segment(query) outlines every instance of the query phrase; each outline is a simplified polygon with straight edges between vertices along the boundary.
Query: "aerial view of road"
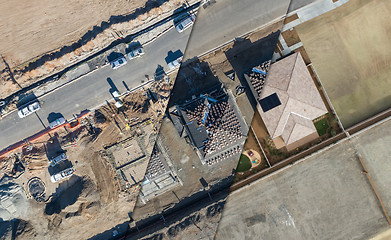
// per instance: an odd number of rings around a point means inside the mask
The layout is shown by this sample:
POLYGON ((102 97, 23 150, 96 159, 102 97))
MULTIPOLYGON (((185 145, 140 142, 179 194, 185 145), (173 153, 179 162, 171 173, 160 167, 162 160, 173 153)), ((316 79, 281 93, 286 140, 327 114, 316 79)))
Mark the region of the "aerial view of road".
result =
POLYGON ((140 86, 142 82, 147 80, 145 74, 152 78, 159 65, 167 72, 169 68, 165 60, 168 55, 169 51, 175 52, 179 50, 183 53, 185 49, 191 30, 190 28, 180 34, 173 28, 148 45, 144 46, 145 54, 140 58, 129 60, 127 64, 119 68, 114 70, 108 65, 93 72, 39 99, 41 103, 41 109, 34 114, 22 119, 19 118, 16 111, 10 114, 5 118, 0 121, 0 131, 4 137, 0 138, 0 149, 3 149, 14 143, 24 139, 42 130, 48 126, 47 116, 52 112, 61 114, 68 119, 84 110, 93 108, 104 103, 106 99, 111 101, 112 97, 109 91, 111 87, 106 78, 110 78, 121 94, 127 90, 123 82, 131 89, 140 86))
POLYGON ((185 58, 190 58, 201 55, 206 52, 249 32, 255 29, 267 24, 272 21, 281 18, 285 16, 291 0, 276 0, 272 1, 264 0, 245 0, 241 1, 229 0, 220 0, 204 8, 200 8, 195 24, 193 28, 193 33, 189 41, 186 51, 185 58))
POLYGON ((0 80, 0 239, 60 239, 120 240, 209 239, 391 239, 391 179, 390 170, 391 142, 391 67, 390 28, 391 0, 117 0, 113 2, 100 0, 42 0, 38 1, 2 0, 0 11, 0 80))
POLYGON ((186 49, 186 57, 198 56, 252 30, 284 16, 289 5, 291 12, 297 8, 312 2, 314 0, 295 0, 291 4, 289 0, 263 1, 246 0, 242 1, 225 0, 214 3, 205 8, 201 8, 198 14, 194 30, 190 29, 180 33, 172 29, 148 45, 144 47, 146 54, 140 58, 129 61, 126 65, 118 69, 114 70, 107 66, 100 69, 71 83, 40 99, 42 107, 37 113, 23 119, 18 118, 16 111, 9 115, 0 122, 0 130, 6 138, 0 139, 0 150, 14 143, 34 134, 48 126, 47 115, 53 112, 62 114, 66 119, 82 111, 103 104, 106 100, 110 100, 112 97, 109 91, 110 87, 107 78, 111 79, 120 92, 127 91, 126 87, 132 89, 142 84, 142 80, 146 81, 146 75, 152 77, 159 65, 163 67, 164 71, 169 70, 165 59, 170 51, 174 52, 178 50, 184 53, 186 49), (191 32, 193 32, 187 48, 186 44, 191 32), (227 21, 233 26, 227 27, 227 21), (215 34, 207 34, 211 32, 215 34), (261 10, 268 9, 268 11, 261 10))
POLYGON ((219 0, 209 5, 204 8, 200 8, 197 17, 186 51, 185 58, 187 59, 202 55, 202 54, 236 38, 281 18, 287 14, 318 0, 275 0, 271 1, 267 0, 244 0, 240 1, 230 0, 219 0))

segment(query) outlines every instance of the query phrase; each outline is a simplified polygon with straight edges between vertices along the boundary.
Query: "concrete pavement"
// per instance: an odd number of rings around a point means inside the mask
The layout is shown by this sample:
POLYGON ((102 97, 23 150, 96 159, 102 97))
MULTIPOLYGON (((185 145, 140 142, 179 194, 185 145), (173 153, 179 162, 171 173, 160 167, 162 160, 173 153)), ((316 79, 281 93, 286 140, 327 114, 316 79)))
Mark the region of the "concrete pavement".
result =
MULTIPOLYGON (((389 226, 376 197, 365 175, 361 172, 362 168, 349 141, 345 140, 324 151, 317 153, 305 160, 265 178, 254 182, 232 193, 228 197, 217 232, 217 239, 252 239, 262 236, 263 239, 366 239, 388 228, 389 226)), ((384 154, 389 151, 383 147, 380 151, 384 154)), ((382 137, 372 135, 371 139, 382 137)), ((389 182, 389 177, 383 182, 389 182)), ((381 147, 387 144, 381 143, 381 147)))
POLYGON ((290 13, 299 9, 319 0, 291 0, 290 5, 288 11, 288 13, 290 13))
POLYGON ((114 70, 108 65, 64 86, 45 96, 39 99, 41 103, 41 109, 34 114, 22 119, 19 118, 16 111, 12 113, 0 121, 0 150, 16 142, 24 139, 44 129, 43 124, 48 127, 48 122, 47 117, 51 112, 60 113, 67 119, 71 118, 73 114, 77 114, 86 109, 90 109, 105 102, 105 100, 113 99, 109 91, 110 87, 107 78, 111 79, 120 92, 125 92, 126 88, 122 82, 124 81, 130 90, 140 85, 142 80, 146 80, 145 74, 152 78, 159 64, 167 72, 169 69, 165 59, 170 51, 174 52, 180 50, 183 54, 191 31, 191 28, 181 33, 179 33, 173 28, 148 45, 144 46, 145 54, 140 58, 129 60, 126 65, 118 69, 114 70), (39 119, 42 119, 43 125, 39 119))

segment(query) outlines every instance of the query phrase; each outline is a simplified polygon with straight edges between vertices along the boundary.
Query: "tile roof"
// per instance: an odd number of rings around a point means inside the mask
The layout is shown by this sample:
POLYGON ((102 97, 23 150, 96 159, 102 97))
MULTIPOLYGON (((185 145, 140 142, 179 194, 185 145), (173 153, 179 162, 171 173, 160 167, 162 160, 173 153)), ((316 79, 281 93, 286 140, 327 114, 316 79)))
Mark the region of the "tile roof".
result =
POLYGON ((327 109, 309 73, 300 53, 296 53, 271 65, 261 96, 261 99, 276 93, 282 104, 266 112, 259 111, 268 131, 272 138, 281 136, 287 145, 296 141, 316 131, 312 121, 313 120, 327 113, 327 109))

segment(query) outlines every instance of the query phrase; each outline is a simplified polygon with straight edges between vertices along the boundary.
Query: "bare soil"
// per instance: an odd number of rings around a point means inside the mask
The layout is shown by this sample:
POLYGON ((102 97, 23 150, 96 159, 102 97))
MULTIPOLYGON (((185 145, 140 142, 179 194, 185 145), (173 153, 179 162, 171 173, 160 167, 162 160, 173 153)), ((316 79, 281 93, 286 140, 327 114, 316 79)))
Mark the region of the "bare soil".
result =
POLYGON ((289 29, 281 33, 282 36, 287 44, 288 48, 289 47, 295 44, 300 42, 300 39, 295 28, 291 28, 293 29, 289 29))
POLYGON ((35 57, 63 46, 71 44, 76 41, 95 26, 99 26, 104 21, 109 21, 112 16, 126 15, 137 8, 144 6, 147 0, 119 0, 114 2, 105 0, 59 0, 55 1, 45 0, 34 0, 30 1, 16 0, 3 0, 0 9, 0 35, 2 36, 0 40, 0 52, 7 60, 12 68, 35 57))
MULTIPOLYGON (((160 96, 156 102, 149 101, 144 91, 140 89, 122 99, 124 106, 123 111, 118 112, 112 103, 98 109, 99 113, 91 113, 80 120, 80 125, 70 128, 69 126, 61 127, 35 140, 21 149, 16 150, 0 159, 0 169, 5 173, 12 174, 15 153, 22 157, 26 170, 15 180, 19 186, 26 186, 30 178, 37 177, 43 181, 45 187, 46 195, 44 202, 37 202, 30 197, 26 188, 28 200, 19 204, 25 204, 27 212, 16 216, 30 223, 34 237, 22 232, 19 239, 87 239, 100 234, 98 238, 105 239, 112 236, 112 229, 121 226, 121 232, 125 230, 129 221, 129 214, 131 214, 136 203, 139 188, 136 186, 123 191, 113 166, 108 158, 104 148, 141 132, 140 127, 147 120, 153 124, 143 127, 146 152, 151 154, 154 143, 154 133, 159 127, 163 115, 161 114, 166 107, 170 90, 173 84, 173 78, 169 77, 168 83, 156 82, 150 84, 149 89, 160 96), (58 151, 65 151, 70 164, 76 169, 75 174, 71 177, 58 183, 51 183, 49 163, 50 155, 58 155, 58 151)), ((143 169, 138 168, 141 181, 144 175, 147 164, 143 164, 143 169)), ((12 213, 12 208, 8 209, 12 213)))
POLYGON ((3 58, 0 62, 0 83, 1 89, 0 98, 5 98, 14 93, 22 87, 27 87, 80 61, 107 47, 114 41, 135 33, 171 14, 185 3, 180 0, 162 0, 150 1, 122 0, 118 1, 94 0, 83 1, 75 0, 67 1, 63 0, 57 1, 30 1, 26 3, 22 1, 7 1, 0 6, 0 34, 4 37, 0 38, 0 54, 3 58))
POLYGON ((388 17, 391 13, 391 2, 386 0, 371 1, 361 0, 355 0, 347 3, 338 8, 295 27, 297 31, 321 81, 343 125, 347 128, 390 107, 391 99, 391 93, 389 86, 391 86, 391 69, 390 65, 391 57, 390 39, 391 35, 391 23, 388 17))
POLYGON ((288 17, 285 18, 284 24, 290 23, 291 22, 299 18, 297 14, 293 14, 295 15, 292 15, 288 17))

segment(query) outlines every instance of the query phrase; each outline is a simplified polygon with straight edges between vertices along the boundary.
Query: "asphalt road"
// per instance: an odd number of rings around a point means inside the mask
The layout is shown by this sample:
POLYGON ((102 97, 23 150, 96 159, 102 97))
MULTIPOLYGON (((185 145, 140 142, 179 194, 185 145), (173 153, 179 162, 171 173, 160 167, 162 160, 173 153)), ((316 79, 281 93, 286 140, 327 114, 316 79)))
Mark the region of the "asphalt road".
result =
POLYGON ((290 7, 289 5, 288 13, 292 12, 305 6, 309 5, 309 4, 320 0, 291 0, 290 7))
MULTIPOLYGON (((191 27, 182 33, 178 33, 173 29, 161 36, 155 41, 144 47, 146 53, 140 58, 128 61, 128 64, 116 70, 112 70, 109 66, 102 68, 47 95, 41 99, 42 108, 35 114, 19 120, 16 111, 0 121, 0 150, 12 144, 38 132, 48 125, 47 115, 53 112, 63 114, 64 118, 69 118, 85 109, 90 109, 112 98, 109 92, 110 87, 106 79, 110 77, 120 92, 127 91, 122 81, 131 89, 140 85, 142 80, 146 80, 145 75, 152 77, 159 64, 167 71, 168 67, 165 60, 170 50, 174 52, 179 49, 184 52, 191 31, 191 27)), ((285 15, 289 7, 291 11, 310 3, 316 0, 293 0, 290 7, 290 0, 240 0, 218 0, 206 8, 200 8, 184 58, 192 58, 246 33, 267 23, 285 15)))
POLYGON ((5 148, 42 130, 48 126, 48 115, 53 112, 62 114, 67 119, 72 118, 73 114, 77 114, 84 110, 92 108, 105 102, 105 100, 111 100, 110 86, 106 78, 110 78, 120 92, 125 92, 126 88, 122 81, 124 81, 129 89, 133 89, 141 84, 141 80, 146 80, 145 74, 152 78, 159 64, 167 72, 169 69, 165 59, 168 55, 169 50, 175 52, 179 49, 183 54, 191 31, 191 28, 179 34, 175 29, 171 29, 153 42, 144 47, 145 53, 142 57, 128 61, 126 65, 114 70, 108 65, 89 74, 55 91, 40 98, 41 105, 41 109, 34 114, 22 119, 19 118, 16 111, 7 116, 0 121, 0 150, 5 148))
POLYGON ((292 12, 318 0, 234 0, 215 0, 215 3, 208 6, 206 8, 200 7, 186 51, 184 59, 190 59, 194 57, 199 56, 206 52, 247 33, 281 17, 285 16, 287 13, 292 12))
MULTIPOLYGON (((185 59, 191 59, 219 46, 239 36, 243 35, 276 19, 286 15, 291 0, 233 0, 215 0, 215 3, 206 7, 207 8, 200 7, 186 51, 185 55, 185 59)), ((309 0, 295 0, 297 1, 304 2, 309 0)))

